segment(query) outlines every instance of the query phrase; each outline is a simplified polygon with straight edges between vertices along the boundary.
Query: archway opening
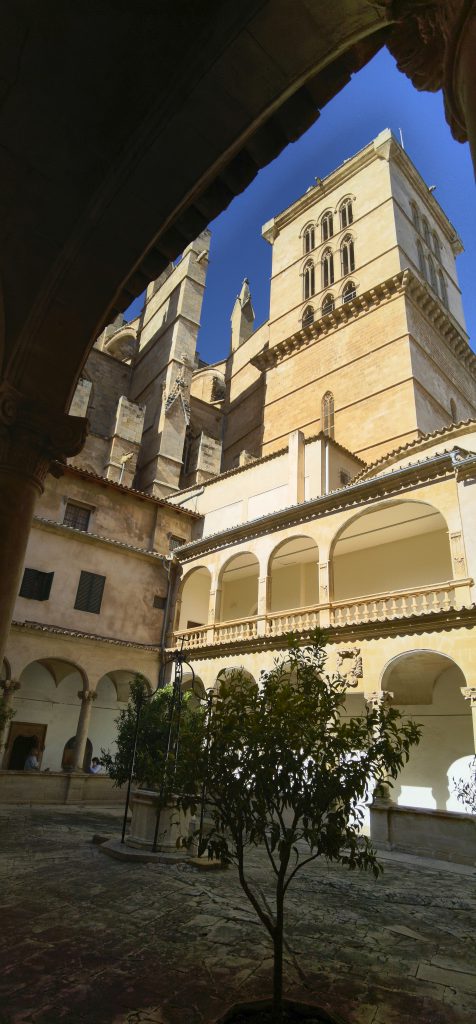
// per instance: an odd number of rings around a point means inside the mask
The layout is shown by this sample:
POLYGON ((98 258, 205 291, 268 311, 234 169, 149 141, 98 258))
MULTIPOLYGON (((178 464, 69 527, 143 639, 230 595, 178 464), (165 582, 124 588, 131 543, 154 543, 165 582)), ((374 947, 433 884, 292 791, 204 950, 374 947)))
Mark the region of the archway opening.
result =
POLYGON ((46 657, 30 663, 20 674, 20 689, 15 693, 13 704, 14 716, 10 724, 3 766, 13 770, 13 763, 17 764, 19 754, 12 759, 13 747, 18 753, 19 745, 14 743, 19 736, 32 737, 38 740, 41 769, 61 770, 65 744, 70 736, 75 736, 79 717, 80 701, 78 695, 87 685, 85 674, 77 665, 57 657, 46 657))
POLYGON ((210 600, 211 578, 210 571, 206 567, 202 566, 189 573, 183 582, 178 603, 178 619, 177 628, 182 630, 196 628, 207 624, 210 600))
POLYGON ((404 501, 360 514, 341 531, 334 545, 332 562, 333 598, 338 602, 364 596, 390 593, 427 587, 452 580, 452 564, 447 525, 441 513, 431 506, 423 503, 404 501))
POLYGON ((269 574, 270 578, 270 588, 269 611, 275 612, 313 606, 318 604, 319 596, 318 560, 319 556, 317 545, 311 538, 301 536, 289 539, 279 546, 273 553, 270 560, 269 574))
POLYGON ((460 759, 474 754, 474 742, 470 707, 460 691, 467 684, 462 670, 449 656, 430 650, 413 650, 405 653, 392 660, 385 670, 382 679, 382 689, 393 694, 392 701, 404 714, 422 725, 422 737, 419 745, 412 749, 409 761, 400 774, 392 794, 393 798, 401 805, 443 810, 455 810, 454 799, 449 778, 451 766, 460 759))
POLYGON ((256 556, 249 552, 245 552, 233 557, 226 565, 221 578, 221 585, 222 591, 221 598, 220 621, 224 622, 253 616, 257 615, 259 566, 256 556))

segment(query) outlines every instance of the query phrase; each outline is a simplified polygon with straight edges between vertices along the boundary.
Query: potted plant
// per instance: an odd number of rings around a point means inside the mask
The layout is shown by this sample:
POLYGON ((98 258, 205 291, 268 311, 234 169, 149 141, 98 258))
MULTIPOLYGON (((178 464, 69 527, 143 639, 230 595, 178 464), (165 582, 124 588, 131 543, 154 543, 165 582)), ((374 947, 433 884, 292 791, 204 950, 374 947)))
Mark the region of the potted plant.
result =
POLYGON ((303 648, 292 642, 289 654, 261 675, 259 687, 240 677, 224 679, 208 721, 208 743, 201 748, 194 776, 204 786, 212 826, 206 840, 209 855, 236 866, 241 886, 274 945, 273 993, 271 1002, 234 1007, 221 1020, 221 1024, 241 1024, 245 1022, 336 1021, 320 1009, 290 1003, 283 998, 283 946, 286 894, 298 871, 320 856, 353 869, 371 870, 377 878, 381 869, 369 839, 361 835, 363 805, 368 798, 370 780, 388 782, 395 778, 408 758, 411 746, 419 741, 420 728, 410 721, 403 721, 397 709, 386 706, 366 710, 362 717, 344 718, 346 682, 340 675, 326 675, 322 638, 315 633, 310 646, 303 648), (246 854, 259 844, 266 853, 274 886, 274 907, 270 909, 252 883, 246 854))
POLYGON ((144 677, 137 675, 131 685, 130 697, 127 707, 120 712, 117 721, 117 750, 112 755, 110 751, 101 751, 102 762, 117 787, 128 783, 132 764, 132 781, 137 787, 132 796, 132 821, 127 844, 142 847, 150 847, 153 843, 157 819, 159 814, 158 845, 161 850, 176 850, 180 840, 188 835, 191 817, 189 809, 178 805, 177 794, 188 797, 195 792, 194 764, 202 742, 201 712, 194 704, 192 694, 181 694, 179 743, 170 743, 172 715, 177 713, 172 686, 162 687, 150 698, 147 693, 144 677))

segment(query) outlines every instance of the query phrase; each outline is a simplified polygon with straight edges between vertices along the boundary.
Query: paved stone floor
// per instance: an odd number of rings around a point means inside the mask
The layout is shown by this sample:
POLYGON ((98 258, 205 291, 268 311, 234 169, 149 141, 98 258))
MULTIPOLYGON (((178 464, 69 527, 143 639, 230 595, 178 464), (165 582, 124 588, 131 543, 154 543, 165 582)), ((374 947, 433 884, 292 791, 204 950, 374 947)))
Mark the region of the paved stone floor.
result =
MULTIPOLYGON (((0 876, 0 1024, 211 1024, 230 1003, 269 994, 271 963, 269 943, 240 889, 234 871, 199 873, 187 866, 129 865, 106 858, 91 841, 93 833, 119 833, 118 810, 82 808, 13 808, 0 806, 1 861, 0 876)), ((476 960, 475 949, 476 873, 468 869, 443 868, 388 859, 381 880, 315 864, 304 869, 289 892, 287 919, 288 951, 286 969, 287 995, 314 999, 352 1024, 473 1024, 476 1020, 476 960)), ((258 885, 266 892, 269 881, 262 853, 253 856, 258 885)))

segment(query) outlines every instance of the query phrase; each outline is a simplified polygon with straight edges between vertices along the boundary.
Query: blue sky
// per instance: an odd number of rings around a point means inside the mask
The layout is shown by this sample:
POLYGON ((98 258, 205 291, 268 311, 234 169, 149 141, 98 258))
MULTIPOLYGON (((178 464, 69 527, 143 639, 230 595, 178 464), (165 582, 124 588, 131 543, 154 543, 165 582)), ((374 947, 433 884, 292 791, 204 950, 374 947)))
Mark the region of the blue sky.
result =
MULTIPOLYGON (((466 251, 456 260, 468 331, 473 345, 476 334, 476 291, 473 286, 476 273, 476 194, 469 146, 454 142, 444 118, 442 94, 417 93, 405 76, 397 70, 393 58, 383 49, 323 111, 315 124, 298 142, 288 146, 272 164, 262 170, 243 194, 237 197, 224 212, 209 225, 212 233, 210 261, 197 348, 202 359, 211 362, 224 358, 229 352, 231 311, 244 276, 249 278, 257 326, 268 318, 271 248, 261 237, 262 225, 300 196, 319 177, 325 177, 345 159, 353 155, 387 126, 398 137, 402 129, 405 149, 428 185, 437 185, 435 195, 462 239, 466 251)), ((136 315, 142 303, 136 299, 127 316, 136 315)))

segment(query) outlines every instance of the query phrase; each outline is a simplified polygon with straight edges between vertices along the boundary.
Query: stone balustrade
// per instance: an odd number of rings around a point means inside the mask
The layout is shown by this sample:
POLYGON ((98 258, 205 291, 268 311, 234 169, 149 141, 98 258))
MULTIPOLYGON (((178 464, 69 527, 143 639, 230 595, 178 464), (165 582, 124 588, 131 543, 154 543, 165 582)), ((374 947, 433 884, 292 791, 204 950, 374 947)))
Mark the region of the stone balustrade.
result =
POLYGON ((420 587, 352 599, 342 602, 335 602, 282 611, 195 627, 174 632, 174 644, 183 641, 186 649, 197 649, 217 644, 224 644, 253 639, 258 636, 277 637, 291 632, 304 633, 323 625, 321 613, 325 610, 330 612, 330 625, 335 627, 368 623, 374 621, 384 621, 446 611, 471 604, 470 586, 472 582, 469 578, 449 581, 427 587, 420 587))

